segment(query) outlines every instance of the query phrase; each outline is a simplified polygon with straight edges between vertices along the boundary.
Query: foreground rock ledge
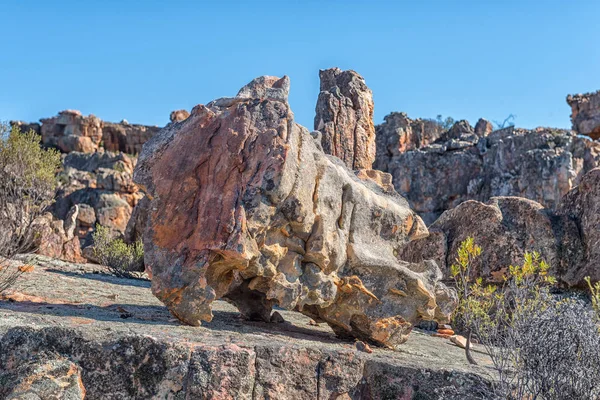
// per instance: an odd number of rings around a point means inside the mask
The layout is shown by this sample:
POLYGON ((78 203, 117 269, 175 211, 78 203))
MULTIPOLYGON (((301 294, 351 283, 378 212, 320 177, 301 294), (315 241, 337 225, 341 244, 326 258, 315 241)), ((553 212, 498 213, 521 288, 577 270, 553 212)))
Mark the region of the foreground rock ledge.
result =
POLYGON ((477 350, 474 354, 480 366, 468 366, 463 351, 446 340, 414 332, 399 352, 375 348, 372 354, 357 351, 353 343, 336 339, 326 325, 312 326, 307 317, 295 312, 279 311, 288 323, 241 322, 233 306, 222 301, 213 302, 214 320, 197 328, 179 324, 151 293, 147 281, 124 279, 93 273, 100 267, 89 265, 81 266, 40 258, 33 272, 25 274, 15 288, 22 295, 12 294, 13 301, 0 301, 0 383, 0 398, 21 394, 26 381, 35 384, 27 389, 43 398, 47 394, 63 394, 63 398, 92 400, 101 399, 276 399, 280 400, 381 399, 415 398, 452 400, 490 399, 488 360, 477 350), (44 374, 39 374, 40 367, 44 367, 44 374))
POLYGON ((144 187, 151 202, 148 223, 144 236, 145 262, 152 272, 152 291, 181 320, 191 325, 213 320, 212 303, 222 297, 234 303, 246 319, 269 321, 273 305, 297 310, 319 321, 326 321, 338 335, 364 338, 390 347, 404 342, 414 323, 422 319, 446 322, 455 305, 455 294, 438 281, 443 277, 434 262, 411 264, 396 260, 397 251, 410 241, 427 235, 427 229, 421 220, 391 187, 389 176, 377 171, 350 171, 339 158, 326 155, 307 129, 295 123, 287 101, 289 78, 261 77, 242 88, 236 98, 224 98, 196 107, 185 121, 167 127, 145 144, 134 173, 134 180, 144 187))

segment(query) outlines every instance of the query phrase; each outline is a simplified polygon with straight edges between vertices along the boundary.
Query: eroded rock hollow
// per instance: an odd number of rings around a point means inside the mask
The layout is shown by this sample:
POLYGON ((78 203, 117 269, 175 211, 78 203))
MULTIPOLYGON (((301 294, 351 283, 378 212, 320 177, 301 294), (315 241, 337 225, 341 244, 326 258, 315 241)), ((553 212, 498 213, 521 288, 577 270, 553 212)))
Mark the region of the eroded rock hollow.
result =
POLYGON ((144 188, 150 200, 148 222, 144 233, 145 261, 152 274, 152 292, 181 320, 193 326, 212 319, 211 302, 222 297, 236 305, 245 318, 269 321, 273 305, 299 311, 319 321, 326 321, 337 334, 366 339, 392 347, 405 341, 414 323, 422 319, 446 322, 455 305, 455 293, 440 282, 441 272, 434 262, 409 263, 397 260, 398 251, 410 241, 427 235, 427 229, 422 221, 393 189, 389 175, 373 170, 350 171, 339 158, 324 154, 318 138, 296 123, 287 101, 289 78, 260 77, 243 87, 236 97, 218 99, 206 105, 197 105, 185 121, 169 125, 145 144, 134 173, 134 180, 144 188))

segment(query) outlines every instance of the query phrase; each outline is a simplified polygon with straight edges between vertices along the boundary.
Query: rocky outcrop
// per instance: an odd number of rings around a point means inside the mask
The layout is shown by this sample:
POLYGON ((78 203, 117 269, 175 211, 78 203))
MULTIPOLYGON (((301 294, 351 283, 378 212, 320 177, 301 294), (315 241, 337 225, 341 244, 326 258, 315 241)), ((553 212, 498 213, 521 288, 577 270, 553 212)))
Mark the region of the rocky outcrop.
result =
POLYGON ((528 130, 511 127, 495 131, 485 136, 487 129, 478 124, 479 128, 474 130, 460 120, 450 130, 428 145, 405 151, 404 145, 397 133, 379 126, 378 143, 386 143, 379 146, 377 158, 374 167, 392 174, 394 185, 400 194, 406 197, 412 207, 429 225, 444 211, 450 209, 467 200, 487 201, 493 196, 518 196, 537 201, 547 208, 555 208, 563 196, 578 183, 583 175, 600 164, 600 144, 580 137, 568 131, 545 128, 528 130))
POLYGON ((393 112, 384 117, 384 123, 376 126, 376 155, 375 168, 388 171, 389 165, 389 161, 407 151, 418 149, 426 146, 438 140, 444 132, 442 126, 434 120, 426 119, 411 120, 406 113, 393 112))
POLYGON ((572 109, 571 118, 573 129, 575 131, 579 134, 588 136, 595 140, 600 139, 600 91, 585 94, 569 95, 567 98, 567 102, 572 109))
POLYGON ((564 267, 569 274, 570 281, 581 283, 584 276, 590 276, 593 281, 600 281, 600 167, 591 171, 584 176, 578 186, 569 192, 562 200, 558 208, 557 214, 575 225, 571 230, 573 234, 580 238, 582 246, 578 248, 568 247, 564 250, 564 267))
POLYGON ((14 121, 10 124, 18 126, 23 130, 32 129, 41 135, 43 145, 54 147, 65 153, 74 152, 92 153, 101 148, 109 151, 118 152, 124 152, 130 154, 138 154, 146 141, 160 130, 160 127, 131 124, 124 120, 119 123, 106 122, 93 115, 83 116, 78 110, 67 110, 59 112, 57 116, 40 120, 41 125, 36 123, 28 124, 18 121, 14 121))
POLYGON ((272 306, 295 309, 319 321, 325 321, 339 334, 362 338, 389 346, 404 342, 414 323, 422 319, 447 320, 455 304, 455 294, 439 282, 441 275, 435 263, 410 264, 396 261, 395 252, 408 242, 426 235, 427 231, 422 221, 390 187, 381 173, 352 172, 338 158, 325 155, 308 130, 295 123, 287 101, 289 78, 260 77, 241 89, 237 97, 218 99, 206 105, 198 105, 184 122, 167 127, 145 144, 135 169, 134 180, 144 187, 150 201, 148 224, 144 237, 146 266, 151 266, 153 293, 181 320, 194 326, 213 319, 212 304, 216 299, 225 298, 234 303, 245 318, 269 321, 272 306))
POLYGON ((85 260, 82 254, 79 237, 75 235, 76 220, 79 213, 79 207, 73 207, 65 217, 65 220, 58 219, 50 213, 46 213, 35 221, 33 227, 34 236, 33 243, 36 253, 73 262, 82 262, 85 260))
POLYGON ((133 208, 142 196, 132 179, 133 170, 136 160, 124 153, 114 153, 105 151, 90 153, 71 152, 63 157, 63 170, 59 176, 60 185, 52 211, 57 218, 64 219, 72 208, 77 206, 79 209, 75 231, 84 247, 92 243, 90 235, 96 224, 108 227, 116 233, 123 234, 129 221, 133 208))
MULTIPOLYGON (((67 399, 79 399, 78 382, 84 387, 86 399, 257 399, 299 400, 364 399, 394 399, 413 398, 455 400, 492 399, 490 368, 468 365, 463 350, 443 340, 418 331, 412 332, 401 353, 374 347, 371 354, 357 350, 354 343, 336 338, 327 326, 311 324, 309 318, 298 313, 280 310, 284 323, 245 322, 241 324, 234 307, 222 300, 213 302, 215 318, 201 327, 191 329, 178 323, 151 293, 148 281, 110 277, 102 267, 93 265, 74 265, 38 256, 27 278, 17 281, 10 301, 0 301, 0 396, 5 399, 5 393, 22 382, 32 382, 31 391, 44 400, 56 397, 40 395, 38 382, 59 383, 67 399), (47 366, 42 374, 33 364, 47 366)), ((476 345, 473 355, 482 366, 490 362, 481 346, 476 345)))
POLYGON ((440 266, 446 277, 450 276, 450 267, 455 261, 460 244, 469 236, 484 250, 478 261, 472 267, 473 275, 484 278, 490 282, 501 282, 510 265, 522 265, 525 252, 537 252, 551 267, 550 272, 563 284, 569 286, 584 286, 584 276, 589 276, 595 281, 600 280, 600 252, 597 245, 600 241, 600 169, 596 168, 582 178, 580 184, 567 193, 555 210, 545 208, 539 203, 519 197, 492 197, 486 204, 476 201, 467 201, 443 213, 429 228, 430 236, 409 243, 397 253, 400 260, 417 263, 427 259, 434 259, 440 266))
POLYGON ((371 90, 367 87, 363 77, 351 70, 342 71, 338 67, 319 71, 320 81, 320 91, 317 102, 314 129, 322 133, 321 142, 324 151, 341 159, 351 169, 371 169, 375 156, 375 130, 373 122, 373 115, 374 105, 371 90))

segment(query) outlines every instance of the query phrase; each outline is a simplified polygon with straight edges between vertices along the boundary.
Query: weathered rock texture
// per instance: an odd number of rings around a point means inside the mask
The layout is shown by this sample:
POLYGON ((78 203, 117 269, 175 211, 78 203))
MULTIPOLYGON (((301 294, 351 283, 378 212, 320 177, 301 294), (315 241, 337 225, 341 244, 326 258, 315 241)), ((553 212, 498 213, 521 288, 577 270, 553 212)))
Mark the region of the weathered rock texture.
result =
POLYGON ((341 159, 351 169, 371 169, 375 156, 375 129, 373 121, 373 115, 374 105, 371 91, 366 85, 362 76, 351 70, 342 71, 338 67, 319 71, 320 81, 320 91, 316 107, 316 114, 314 122, 314 129, 321 132, 322 136, 321 140, 324 151, 341 159))
POLYGON ((153 293, 181 320, 193 326, 212 319, 212 303, 219 298, 226 298, 237 306, 245 318, 269 321, 272 305, 297 310, 318 320, 325 321, 339 334, 363 338, 391 346, 404 342, 414 323, 422 319, 447 320, 455 302, 454 293, 439 283, 440 271, 434 263, 410 264, 396 261, 395 252, 409 241, 426 236, 427 229, 419 217, 410 210, 406 201, 396 194, 380 172, 351 172, 338 158, 325 155, 308 131, 295 123, 287 101, 289 78, 260 77, 241 89, 237 97, 218 99, 206 105, 198 105, 184 122, 167 127, 145 144, 135 169, 134 180, 145 188, 150 200, 149 223, 144 236, 146 266, 151 267, 153 293))
POLYGON ((591 171, 584 176, 579 185, 568 193, 562 200, 557 212, 561 216, 568 218, 576 226, 572 228, 573 235, 577 234, 582 243, 581 250, 576 249, 570 254, 565 254, 565 266, 571 274, 573 280, 581 283, 582 277, 589 276, 595 281, 600 281, 600 167, 591 171))
POLYGON ((143 144, 151 137, 160 130, 160 127, 131 124, 124 120, 120 123, 105 122, 91 114, 86 117, 76 110, 67 110, 59 112, 57 116, 40 120, 41 125, 36 123, 28 124, 19 121, 11 122, 11 124, 19 126, 24 130, 32 129, 42 136, 42 143, 47 146, 55 147, 65 153, 74 152, 91 153, 101 148, 115 152, 124 152, 130 154, 136 154, 140 152, 143 144))
MULTIPOLYGON (((428 399, 461 400, 491 399, 489 359, 477 344, 473 354, 480 366, 468 366, 462 350, 445 340, 414 331, 400 353, 374 347, 371 354, 357 351, 354 343, 337 339, 326 325, 310 326, 308 318, 298 313, 279 310, 286 323, 240 322, 234 307, 223 301, 213 302, 215 318, 201 327, 189 327, 177 323, 162 304, 150 293, 148 281, 117 278, 105 275, 101 266, 73 265, 42 258, 34 262, 35 269, 16 285, 10 301, 0 300, 0 383, 0 398, 6 398, 3 393, 32 376, 30 365, 35 362, 50 366, 35 381, 59 382, 65 393, 74 389, 73 397, 63 399, 80 399, 76 384, 80 376, 87 400, 106 399, 231 399, 324 400, 339 399, 428 399)), ((30 386, 31 394, 43 399, 55 398, 43 395, 37 386, 30 386)))
POLYGON ((551 273, 567 286, 585 286, 583 278, 590 275, 593 280, 600 280, 600 247, 600 169, 594 169, 582 178, 580 184, 569 192, 562 200, 556 210, 546 209, 539 203, 519 197, 492 197, 486 204, 476 201, 467 201, 444 213, 429 228, 430 236, 407 244, 398 254, 399 259, 411 262, 419 262, 425 259, 433 259, 439 264, 446 277, 450 277, 449 268, 454 263, 460 243, 468 237, 473 237, 476 243, 483 248, 483 253, 472 269, 474 277, 482 277, 491 282, 501 282, 510 265, 522 265, 525 252, 537 251, 551 267, 551 273))
POLYGON ((489 127, 483 121, 475 131, 464 121, 459 121, 447 132, 440 133, 420 120, 411 121, 402 114, 392 114, 378 128, 378 152, 374 168, 393 174, 394 185, 400 194, 406 197, 413 209, 419 213, 426 223, 430 224, 444 211, 450 209, 467 200, 485 201, 495 196, 517 196, 534 200, 549 208, 555 208, 563 196, 578 183, 583 175, 600 164, 600 143, 581 138, 569 131, 542 128, 527 130, 510 127, 487 134, 489 127))
MULTIPOLYGON (((43 145, 57 148, 63 152, 63 170, 59 175, 60 185, 56 195, 56 202, 51 210, 53 216, 40 222, 39 253, 72 261, 82 261, 81 249, 76 249, 75 243, 85 248, 91 244, 91 235, 97 223, 107 227, 117 236, 124 234, 134 207, 142 196, 132 179, 136 156, 132 155, 140 152, 143 144, 158 131, 159 127, 129 124, 125 119, 119 123, 105 122, 92 115, 85 117, 79 111, 67 110, 59 113, 56 117, 41 119, 41 124, 36 123, 28 124, 18 121, 10 122, 25 131, 32 130, 41 135, 43 145), (76 238, 63 239, 65 235, 61 223, 69 214, 73 214, 75 206, 79 210, 73 230, 76 238)), ((171 113, 171 117, 178 121, 185 119, 187 113, 184 109, 171 113)), ((85 250, 82 255, 92 258, 92 252, 85 250)))
POLYGON ((579 134, 588 136, 596 140, 600 139, 600 91, 593 93, 570 95, 567 98, 567 102, 571 107, 572 111, 571 118, 573 129, 579 134))
POLYGON ((81 240, 84 247, 90 244, 90 235, 97 224, 107 227, 119 234, 124 233, 134 207, 142 196, 132 179, 133 170, 136 160, 124 153, 114 153, 106 151, 90 153, 71 152, 63 157, 63 169, 59 177, 61 184, 56 196, 56 200, 52 210, 54 215, 60 219, 65 219, 70 210, 74 207, 79 207, 75 232, 81 240))
POLYGON ((34 222, 34 244, 39 254, 74 262, 84 262, 79 237, 75 235, 76 222, 79 212, 78 206, 72 208, 65 217, 65 220, 58 219, 50 213, 46 213, 34 222))

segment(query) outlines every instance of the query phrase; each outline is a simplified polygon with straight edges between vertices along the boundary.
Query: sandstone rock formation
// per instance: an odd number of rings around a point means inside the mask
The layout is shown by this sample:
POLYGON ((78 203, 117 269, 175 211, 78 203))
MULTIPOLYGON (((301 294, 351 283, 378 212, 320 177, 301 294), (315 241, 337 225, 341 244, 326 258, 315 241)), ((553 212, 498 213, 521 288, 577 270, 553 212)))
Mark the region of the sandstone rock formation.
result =
MULTIPOLYGON (((396 116, 391 116, 384 125, 378 126, 378 154, 373 168, 392 173, 394 185, 400 194, 406 197, 413 209, 419 213, 426 223, 430 224, 444 211, 450 209, 467 200, 476 200, 484 202, 495 196, 518 196, 534 200, 549 208, 555 208, 563 196, 576 185, 584 174, 600 164, 600 144, 580 137, 568 131, 545 128, 528 130, 511 127, 485 134, 490 129, 481 125, 474 131, 460 120, 446 133, 429 133, 425 136, 433 139, 439 135, 432 143, 429 139, 416 145, 406 147, 406 135, 400 126, 420 126, 418 122, 407 121, 400 125, 396 116)), ((424 137, 420 132, 416 137, 424 137)))
POLYGON ((70 210, 74 207, 79 207, 75 232, 82 241, 84 247, 90 244, 90 234, 97 223, 121 234, 124 233, 134 207, 142 196, 138 188, 133 182, 132 177, 135 159, 122 152, 116 153, 105 151, 100 151, 93 153, 86 153, 72 152, 64 156, 63 161, 64 170, 59 175, 60 185, 52 211, 54 215, 60 219, 65 219, 70 210))
POLYGON ((600 168, 592 170, 582 178, 580 184, 565 195, 556 210, 546 209, 539 203, 519 197, 492 197, 486 204, 476 201, 467 201, 443 213, 429 228, 430 236, 409 243, 398 252, 398 258, 410 262, 420 262, 425 259, 434 259, 447 277, 451 276, 448 268, 454 263, 460 243, 470 236, 483 248, 482 256, 473 268, 473 276, 480 276, 491 282, 501 282, 510 265, 522 265, 525 252, 537 251, 551 267, 551 272, 563 284, 569 286, 585 286, 583 278, 590 275, 593 280, 600 280, 600 252, 597 247, 600 239, 600 168))
POLYGON ((12 121, 10 125, 16 125, 25 131, 32 129, 42 136, 42 143, 47 146, 54 147, 65 153, 74 152, 91 153, 101 148, 115 152, 124 152, 130 154, 138 154, 146 141, 160 130, 160 127, 131 124, 124 120, 120 123, 105 122, 93 115, 83 116, 78 110, 67 110, 59 112, 57 116, 40 120, 41 124, 35 123, 27 124, 20 121, 12 121))
POLYGON ((389 346, 404 342, 414 323, 422 319, 446 321, 455 305, 455 293, 439 282, 441 275, 436 265, 430 262, 415 264, 397 261, 395 253, 409 241, 426 236, 427 230, 420 218, 410 210, 405 200, 390 190, 389 179, 379 172, 352 172, 338 158, 325 155, 308 131, 295 123, 287 101, 289 78, 260 77, 241 89, 237 97, 218 99, 206 105, 198 105, 184 122, 167 127, 145 144, 134 173, 134 180, 143 186, 150 200, 149 223, 144 235, 145 263, 152 269, 152 292, 181 320, 193 326, 212 319, 211 305, 217 298, 225 298, 234 303, 245 318, 269 321, 272 305, 295 309, 319 321, 326 321, 337 334, 362 338, 389 346))
POLYGON ((325 152, 341 159, 351 169, 371 169, 375 156, 375 130, 373 122, 373 113, 374 107, 372 93, 361 76, 352 70, 342 71, 338 67, 319 71, 320 81, 320 91, 317 102, 314 129, 322 133, 322 146, 325 152))
POLYGON ((567 102, 571 107, 572 111, 571 118, 573 128, 577 133, 588 136, 595 140, 600 139, 600 90, 593 93, 570 95, 567 98, 567 102))
POLYGON ((79 210, 74 207, 68 214, 66 220, 57 219, 50 213, 46 213, 39 218, 34 223, 34 245, 38 254, 40 254, 73 262, 82 262, 85 260, 82 253, 79 237, 74 234, 75 230, 75 223, 79 210))

